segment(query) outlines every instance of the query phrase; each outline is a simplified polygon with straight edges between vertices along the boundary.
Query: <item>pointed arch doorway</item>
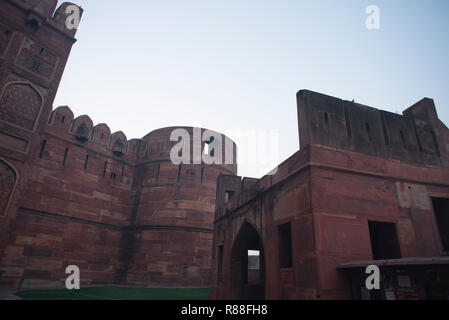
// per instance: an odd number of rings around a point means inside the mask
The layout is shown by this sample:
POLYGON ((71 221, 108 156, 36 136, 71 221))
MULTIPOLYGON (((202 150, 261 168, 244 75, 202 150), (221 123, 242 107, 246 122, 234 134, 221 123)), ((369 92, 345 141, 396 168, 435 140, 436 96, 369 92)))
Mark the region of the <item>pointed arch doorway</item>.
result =
POLYGON ((246 300, 261 300, 265 299, 265 258, 262 240, 257 231, 250 223, 244 222, 238 234, 233 246, 231 253, 231 293, 233 299, 246 300))

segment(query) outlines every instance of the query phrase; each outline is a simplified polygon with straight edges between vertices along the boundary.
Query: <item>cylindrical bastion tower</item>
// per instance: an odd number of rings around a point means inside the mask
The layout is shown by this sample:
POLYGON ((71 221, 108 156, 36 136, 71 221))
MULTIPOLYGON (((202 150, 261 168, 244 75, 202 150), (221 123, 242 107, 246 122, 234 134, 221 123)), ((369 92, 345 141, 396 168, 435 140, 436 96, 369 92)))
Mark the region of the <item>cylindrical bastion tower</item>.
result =
MULTIPOLYGON (((139 285, 173 287, 180 286, 201 287, 210 285, 210 272, 212 255, 213 226, 217 180, 220 174, 237 175, 236 152, 236 145, 227 137, 217 132, 213 132, 213 138, 209 139, 211 131, 192 127, 169 127, 154 131, 143 138, 147 146, 147 157, 136 166, 134 182, 137 191, 134 200, 130 226, 123 236, 124 257, 126 268, 126 283, 130 285, 139 285), (221 143, 222 164, 193 163, 194 155, 205 155, 206 145, 214 141, 221 143), (178 164, 173 163, 171 156, 173 148, 182 145, 190 152, 190 162, 178 164), (177 130, 190 138, 171 142, 171 136, 177 130)), ((215 156, 219 151, 217 146, 210 156, 215 156)))

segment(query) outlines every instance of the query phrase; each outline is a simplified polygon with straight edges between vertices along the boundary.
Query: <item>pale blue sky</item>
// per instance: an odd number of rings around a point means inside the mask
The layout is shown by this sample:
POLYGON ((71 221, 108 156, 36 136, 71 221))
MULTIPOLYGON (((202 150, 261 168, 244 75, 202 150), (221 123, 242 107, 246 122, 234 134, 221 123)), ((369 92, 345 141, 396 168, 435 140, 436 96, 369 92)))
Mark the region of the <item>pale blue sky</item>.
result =
MULTIPOLYGON (((225 133, 234 129, 279 129, 279 163, 299 149, 295 93, 301 89, 308 89, 398 113, 424 97, 434 98, 440 118, 449 125, 449 92, 447 76, 449 72, 449 0, 319 0, 225 1, 203 0, 162 1, 140 0, 128 1, 74 0, 86 10, 54 106, 69 105, 76 116, 88 114, 96 124, 106 122, 114 132, 122 130, 129 138, 140 138, 155 129, 167 126, 188 125, 201 126, 225 133), (377 5, 380 9, 380 30, 365 29, 367 5, 377 5)), ((239 174, 247 176, 262 176, 255 166, 242 166, 239 174)), ((231 136, 238 144, 240 138, 231 136)))

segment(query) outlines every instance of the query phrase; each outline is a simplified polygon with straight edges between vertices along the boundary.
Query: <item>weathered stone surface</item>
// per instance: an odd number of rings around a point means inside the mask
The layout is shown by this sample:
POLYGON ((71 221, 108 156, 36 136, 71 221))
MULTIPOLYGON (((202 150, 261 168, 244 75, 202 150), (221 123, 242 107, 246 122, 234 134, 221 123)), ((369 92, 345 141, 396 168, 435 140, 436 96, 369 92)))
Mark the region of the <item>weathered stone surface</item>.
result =
POLYGON ((266 176, 244 188, 242 177, 221 175, 218 179, 214 235, 214 251, 212 283, 212 297, 222 299, 251 298, 263 296, 270 299, 347 299, 352 297, 352 287, 345 276, 336 267, 345 262, 373 260, 373 255, 369 225, 370 221, 394 223, 401 257, 434 257, 444 254, 432 204, 431 197, 449 198, 449 159, 446 147, 449 131, 437 118, 433 100, 424 99, 404 112, 404 117, 309 91, 299 91, 298 96, 299 134, 301 149, 280 165, 275 176, 266 176), (244 282, 244 252, 241 242, 242 234, 253 234, 249 241, 255 242, 252 248, 261 251, 262 262, 265 258, 263 281, 257 289, 244 282), (291 237, 291 264, 288 268, 282 267, 283 238, 281 226, 290 223, 291 237), (234 196, 227 200, 230 191, 234 196))
MULTIPOLYGON (((170 161, 170 152, 175 142, 170 141, 170 134, 177 127, 155 130, 142 139, 128 140, 123 132, 112 133, 106 124, 95 125, 87 115, 76 117, 67 105, 52 110, 53 100, 73 43, 76 30, 68 30, 65 25, 67 3, 62 4, 55 13, 56 1, 45 0, 33 19, 39 20, 30 27, 29 4, 22 1, 10 0, 0 2, 0 253, 0 286, 27 289, 39 287, 63 287, 65 283, 65 268, 72 264, 80 267, 82 285, 119 283, 149 286, 208 286, 210 277, 213 219, 215 209, 216 181, 220 174, 236 174, 235 153, 231 157, 232 163, 224 165, 189 164, 175 165, 170 161)), ((203 151, 204 142, 194 147, 192 139, 190 152, 203 151)), ((181 128, 189 133, 193 138, 193 128, 181 128)))

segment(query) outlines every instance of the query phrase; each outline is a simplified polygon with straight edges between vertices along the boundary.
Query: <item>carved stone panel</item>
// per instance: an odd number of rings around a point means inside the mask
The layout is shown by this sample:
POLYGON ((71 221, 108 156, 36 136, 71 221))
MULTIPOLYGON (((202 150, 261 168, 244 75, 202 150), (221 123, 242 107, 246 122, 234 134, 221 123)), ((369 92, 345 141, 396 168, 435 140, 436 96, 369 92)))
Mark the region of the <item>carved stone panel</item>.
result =
POLYGON ((0 119, 14 124, 18 126, 29 130, 33 130, 42 106, 42 99, 38 92, 30 84, 24 83, 11 83, 6 85, 2 93, 0 100, 0 119))
POLYGON ((20 66, 48 80, 52 79, 54 71, 55 70, 60 58, 59 56, 48 49, 40 45, 31 39, 25 38, 16 63, 20 66))

